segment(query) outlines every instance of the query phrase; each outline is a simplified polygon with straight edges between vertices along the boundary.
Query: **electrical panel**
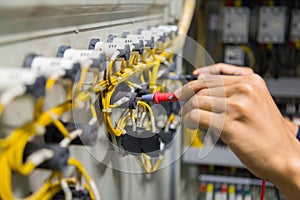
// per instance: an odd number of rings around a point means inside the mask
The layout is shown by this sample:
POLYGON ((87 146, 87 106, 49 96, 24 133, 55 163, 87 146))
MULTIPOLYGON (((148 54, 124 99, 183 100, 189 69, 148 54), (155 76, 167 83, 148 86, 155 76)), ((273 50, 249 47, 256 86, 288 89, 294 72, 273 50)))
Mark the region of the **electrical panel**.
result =
POLYGON ((223 32, 222 41, 225 43, 237 43, 239 44, 248 42, 249 32, 249 31, 250 9, 246 7, 224 7, 223 10, 223 32))
POLYGON ((258 42, 263 44, 268 43, 281 44, 285 42, 285 38, 286 16, 286 9, 287 8, 278 6, 279 7, 268 7, 264 6, 259 8, 259 16, 258 29, 258 33, 257 38, 258 42))
MULTIPOLYGON (((181 137, 175 138, 180 130, 180 120, 178 115, 179 103, 172 92, 190 77, 180 76, 181 62, 175 52, 166 49, 172 49, 178 38, 178 28, 174 21, 178 15, 170 16, 163 11, 169 9, 171 1, 156 2, 155 0, 141 2, 130 0, 125 2, 117 1, 102 1, 97 3, 89 1, 83 6, 75 0, 66 3, 50 2, 41 7, 38 2, 29 0, 26 5, 12 1, 3 1, 6 7, 1 9, 2 19, 0 23, 3 27, 0 36, 0 77, 0 120, 1 124, 0 143, 0 161, 3 171, 0 183, 0 199, 26 198, 31 199, 142 199, 170 199, 175 191, 171 190, 170 177, 180 179, 168 166, 175 161, 176 169, 180 162, 178 158, 181 137)), ((182 1, 175 2, 180 6, 182 1)), ((175 49, 181 51, 181 46, 175 49)))
POLYGON ((290 38, 292 41, 299 40, 300 38, 300 10, 293 10, 291 15, 290 34, 290 38))

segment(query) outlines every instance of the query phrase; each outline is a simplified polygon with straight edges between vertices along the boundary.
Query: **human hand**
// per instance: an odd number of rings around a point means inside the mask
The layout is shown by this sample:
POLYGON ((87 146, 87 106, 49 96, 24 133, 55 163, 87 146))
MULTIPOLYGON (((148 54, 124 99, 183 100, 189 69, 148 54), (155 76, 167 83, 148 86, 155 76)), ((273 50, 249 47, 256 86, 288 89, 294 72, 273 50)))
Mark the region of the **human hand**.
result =
POLYGON ((223 63, 220 63, 213 65, 199 68, 195 70, 194 70, 193 74, 196 75, 205 74, 224 75, 243 75, 254 74, 253 70, 251 68, 247 67, 240 67, 227 64, 223 63))
MULTIPOLYGON (((223 63, 219 63, 217 64, 200 68, 196 69, 193 73, 195 75, 205 74, 218 75, 236 75, 238 76, 243 75, 247 75, 254 74, 253 70, 251 68, 247 67, 240 67, 227 64, 223 63)), ((293 135, 296 135, 298 131, 298 126, 294 123, 287 119, 285 119, 285 121, 287 125, 290 129, 293 135)))
MULTIPOLYGON (((198 80, 190 82, 174 93, 181 100, 187 101, 181 110, 181 115, 185 124, 190 128, 210 128, 215 132, 221 131, 221 138, 239 158, 251 172, 257 176, 271 181, 287 195, 290 200, 300 195, 300 145, 294 134, 286 134, 292 131, 282 116, 272 98, 262 78, 256 74, 250 73, 243 75, 236 71, 232 72, 235 76, 210 75, 215 73, 208 68, 208 74, 203 73, 198 80)), ((221 73, 229 73, 226 69, 222 66, 221 73)))

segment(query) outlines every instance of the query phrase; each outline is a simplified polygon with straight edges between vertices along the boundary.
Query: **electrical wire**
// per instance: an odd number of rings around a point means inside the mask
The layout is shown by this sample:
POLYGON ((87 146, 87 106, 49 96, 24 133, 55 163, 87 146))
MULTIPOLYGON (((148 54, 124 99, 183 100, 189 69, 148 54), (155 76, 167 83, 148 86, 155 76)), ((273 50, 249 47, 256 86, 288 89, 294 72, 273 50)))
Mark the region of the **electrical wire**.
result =
POLYGON ((260 196, 260 200, 264 200, 265 191, 266 185, 266 181, 264 178, 262 181, 261 192, 260 196))

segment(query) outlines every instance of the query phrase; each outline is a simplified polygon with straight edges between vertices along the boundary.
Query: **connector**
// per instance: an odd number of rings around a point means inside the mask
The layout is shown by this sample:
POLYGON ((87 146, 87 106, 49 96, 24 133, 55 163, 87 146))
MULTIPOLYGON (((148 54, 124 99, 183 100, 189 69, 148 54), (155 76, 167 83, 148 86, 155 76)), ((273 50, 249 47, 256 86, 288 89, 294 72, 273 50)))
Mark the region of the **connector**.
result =
POLYGON ((145 84, 141 85, 141 88, 138 88, 134 91, 137 93, 137 97, 142 97, 142 96, 150 93, 150 91, 149 84, 145 84))
POLYGON ((41 75, 47 77, 49 77, 55 73, 59 72, 63 72, 64 73, 63 77, 75 80, 76 76, 79 71, 81 67, 80 63, 65 59, 61 58, 53 57, 45 57, 32 53, 25 58, 23 65, 24 68, 29 68, 37 72, 41 75))
POLYGON ((45 93, 45 87, 46 81, 45 77, 44 77, 40 75, 35 71, 30 69, 18 68, 5 67, 1 67, 0 70, 0 91, 4 91, 19 85, 22 85, 26 87, 26 92, 31 94, 38 98, 39 97, 44 95, 45 93))
MULTIPOLYGON (((70 144, 75 145, 82 145, 93 146, 96 144, 97 140, 98 133, 98 129, 95 125, 91 125, 82 123, 69 123, 71 122, 66 123, 62 122, 66 129, 70 132, 75 131, 73 130, 81 129, 82 133, 79 138, 74 138, 76 139, 72 140, 70 144)), ((64 137, 54 125, 50 125, 46 127, 46 132, 44 138, 46 143, 60 143, 63 139, 64 137)))
POLYGON ((142 40, 145 46, 145 47, 149 47, 149 48, 153 49, 155 45, 155 40, 156 42, 159 38, 159 36, 156 37, 156 40, 154 36, 149 35, 145 35, 131 34, 128 32, 124 32, 122 35, 123 38, 137 40, 142 40))
POLYGON ((137 93, 133 92, 115 92, 111 99, 111 105, 115 105, 115 107, 122 108, 136 109, 137 105, 137 93))
POLYGON ((162 31, 145 30, 140 30, 139 29, 138 34, 142 35, 146 35, 151 36, 158 39, 157 40, 157 41, 166 42, 166 38, 168 37, 167 33, 166 33, 162 31))
POLYGON ((118 56, 121 57, 122 57, 126 60, 129 60, 131 51, 130 50, 130 46, 127 44, 116 43, 108 42, 101 42, 100 39, 94 38, 92 40, 91 38, 89 45, 89 49, 93 49, 98 50, 105 53, 106 56, 110 59, 117 51, 119 52, 118 56))
POLYGON ((91 66, 90 67, 98 69, 103 72, 106 68, 107 67, 106 62, 106 57, 105 53, 99 51, 91 50, 72 49, 70 46, 60 46, 57 52, 57 57, 61 57, 65 59, 83 63, 87 60, 89 59, 93 61, 91 66))
POLYGON ((31 94, 35 96, 37 98, 38 98, 45 95, 45 88, 46 82, 46 78, 42 76, 38 76, 40 77, 37 77, 34 83, 30 85, 27 85, 26 88, 26 92, 31 94))
POLYGON ((119 38, 115 35, 109 35, 107 41, 108 42, 123 44, 128 44, 130 46, 130 50, 133 51, 137 51, 140 53, 138 54, 143 54, 144 50, 144 44, 143 40, 134 39, 124 38, 119 38))
POLYGON ((30 155, 35 152, 42 149, 49 149, 53 151, 53 157, 45 161, 41 164, 37 167, 39 168, 48 169, 54 170, 63 171, 66 169, 69 156, 70 155, 69 150, 68 148, 65 148, 55 144, 40 144, 36 143, 28 142, 25 147, 23 155, 23 162, 25 162, 30 155))

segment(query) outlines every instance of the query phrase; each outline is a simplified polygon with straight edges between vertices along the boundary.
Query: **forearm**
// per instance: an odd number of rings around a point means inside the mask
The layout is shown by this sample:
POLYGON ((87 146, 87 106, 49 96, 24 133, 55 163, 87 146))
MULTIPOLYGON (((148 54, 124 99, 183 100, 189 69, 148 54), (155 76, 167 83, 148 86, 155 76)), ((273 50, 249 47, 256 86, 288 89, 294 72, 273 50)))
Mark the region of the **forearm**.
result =
POLYGON ((300 172, 299 174, 300 166, 300 144, 297 139, 293 137, 289 137, 288 142, 288 146, 285 141, 283 145, 286 148, 279 147, 277 148, 282 148, 282 155, 274 155, 274 168, 269 170, 268 180, 278 187, 286 196, 290 200, 294 200, 299 199, 300 191, 300 172))

